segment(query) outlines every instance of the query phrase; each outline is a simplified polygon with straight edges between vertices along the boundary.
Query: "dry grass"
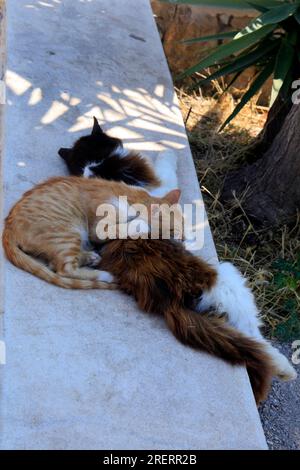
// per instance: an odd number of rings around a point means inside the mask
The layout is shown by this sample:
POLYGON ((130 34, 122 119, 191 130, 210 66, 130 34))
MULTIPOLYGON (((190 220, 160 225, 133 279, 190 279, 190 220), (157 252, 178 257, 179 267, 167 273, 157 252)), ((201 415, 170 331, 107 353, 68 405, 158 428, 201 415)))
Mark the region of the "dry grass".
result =
POLYGON ((232 96, 224 93, 219 103, 215 98, 204 98, 195 94, 189 95, 181 90, 177 91, 183 115, 185 120, 195 164, 218 254, 220 259, 232 261, 248 277, 270 333, 276 333, 284 326, 283 331, 290 328, 291 316, 300 311, 300 291, 289 280, 290 273, 285 280, 282 268, 275 267, 279 260, 288 260, 290 266, 295 266, 300 252, 300 217, 293 227, 282 227, 276 230, 255 230, 243 210, 243 196, 224 206, 220 200, 220 194, 227 172, 243 163, 254 139, 263 127, 267 113, 267 108, 258 107, 254 101, 248 105, 224 132, 218 134, 217 129, 231 111, 234 104, 232 96), (283 282, 278 282, 279 274, 283 278, 283 282))

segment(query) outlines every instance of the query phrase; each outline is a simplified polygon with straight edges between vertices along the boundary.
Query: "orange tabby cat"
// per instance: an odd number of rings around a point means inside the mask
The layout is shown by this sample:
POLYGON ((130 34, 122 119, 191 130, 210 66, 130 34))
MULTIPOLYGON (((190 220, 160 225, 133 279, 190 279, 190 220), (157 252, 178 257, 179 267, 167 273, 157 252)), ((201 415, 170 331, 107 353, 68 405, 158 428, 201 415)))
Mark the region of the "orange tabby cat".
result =
MULTIPOLYGON (((91 249, 87 250, 83 245, 89 241, 100 242, 95 230, 100 219, 96 215, 97 208, 102 204, 115 203, 119 196, 127 196, 128 204, 144 204, 150 214, 151 204, 165 204, 169 206, 178 202, 180 191, 175 189, 162 198, 151 197, 146 191, 129 186, 123 183, 98 179, 85 179, 78 177, 57 177, 40 184, 24 194, 11 210, 6 220, 2 238, 4 250, 8 259, 16 266, 60 287, 82 289, 90 289, 95 288, 112 289, 116 288, 111 274, 105 271, 90 269, 84 266, 95 266, 99 264, 100 256, 91 249)), ((107 221, 118 226, 122 207, 116 206, 118 216, 117 220, 107 221)), ((147 219, 144 226, 149 227, 147 219)))

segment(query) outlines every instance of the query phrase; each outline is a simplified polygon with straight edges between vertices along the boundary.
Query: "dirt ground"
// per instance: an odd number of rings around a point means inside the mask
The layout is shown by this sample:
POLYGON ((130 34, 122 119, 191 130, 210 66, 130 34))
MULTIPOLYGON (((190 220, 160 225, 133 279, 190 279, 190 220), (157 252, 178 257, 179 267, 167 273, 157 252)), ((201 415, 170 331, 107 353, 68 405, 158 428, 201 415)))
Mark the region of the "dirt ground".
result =
MULTIPOLYGON (((300 366, 295 368, 298 372, 298 376, 296 380, 292 382, 286 383, 274 380, 271 392, 267 401, 260 407, 259 411, 263 427, 269 448, 272 450, 300 450, 300 366)), ((274 344, 289 358, 291 358, 292 350, 290 344, 279 344, 274 344)))

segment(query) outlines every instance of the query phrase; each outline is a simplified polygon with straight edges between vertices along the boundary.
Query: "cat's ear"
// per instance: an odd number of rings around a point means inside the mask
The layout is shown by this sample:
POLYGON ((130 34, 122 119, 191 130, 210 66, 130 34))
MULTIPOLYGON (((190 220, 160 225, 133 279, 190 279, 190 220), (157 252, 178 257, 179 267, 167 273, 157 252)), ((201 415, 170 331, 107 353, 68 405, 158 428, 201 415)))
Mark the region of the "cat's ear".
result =
POLYGON ((94 123, 91 135, 93 135, 102 134, 103 132, 103 131, 100 126, 95 116, 92 118, 94 119, 94 123))
POLYGON ((163 199, 164 199, 170 204, 174 204, 178 203, 179 200, 181 195, 181 190, 179 189, 176 189, 172 190, 165 195, 163 199))
POLYGON ((58 153, 60 156, 61 157, 66 161, 70 159, 72 153, 72 149, 66 148, 60 148, 58 152, 58 153))

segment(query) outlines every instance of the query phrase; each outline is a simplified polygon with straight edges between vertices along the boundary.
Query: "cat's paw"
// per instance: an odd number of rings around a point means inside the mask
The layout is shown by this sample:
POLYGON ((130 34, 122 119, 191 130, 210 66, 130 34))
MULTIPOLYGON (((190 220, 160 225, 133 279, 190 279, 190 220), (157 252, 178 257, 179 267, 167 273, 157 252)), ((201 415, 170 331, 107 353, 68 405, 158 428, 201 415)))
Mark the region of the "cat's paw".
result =
POLYGON ((93 251, 89 251, 91 252, 86 252, 83 257, 84 266, 85 265, 90 267, 94 267, 98 266, 101 260, 101 256, 97 253, 93 251))
POLYGON ((277 356, 276 359, 276 375, 280 380, 285 381, 291 381, 296 379, 297 377, 297 373, 296 371, 285 356, 279 353, 281 357, 277 356))
POLYGON ((284 355, 276 348, 269 343, 266 343, 265 346, 267 352, 271 357, 276 376, 283 381, 289 381, 297 379, 297 372, 291 364, 285 355, 284 355))
POLYGON ((114 276, 110 273, 106 271, 99 271, 97 278, 97 280, 108 283, 113 283, 115 281, 114 276))

